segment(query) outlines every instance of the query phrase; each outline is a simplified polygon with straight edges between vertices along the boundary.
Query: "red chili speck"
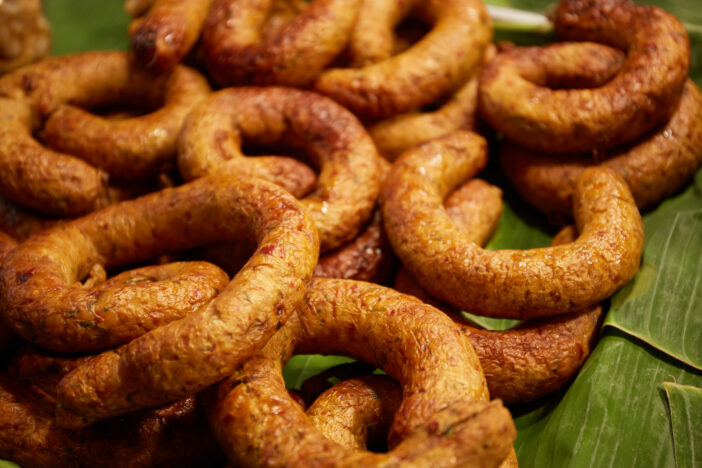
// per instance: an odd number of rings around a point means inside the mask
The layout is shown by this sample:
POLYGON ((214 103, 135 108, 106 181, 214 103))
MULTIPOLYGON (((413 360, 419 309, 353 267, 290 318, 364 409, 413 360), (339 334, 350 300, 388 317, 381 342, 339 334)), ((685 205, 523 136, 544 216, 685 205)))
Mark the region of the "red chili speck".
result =
POLYGON ((261 251, 263 254, 267 254, 269 255, 273 253, 275 251, 276 247, 275 245, 269 245, 262 248, 261 251))

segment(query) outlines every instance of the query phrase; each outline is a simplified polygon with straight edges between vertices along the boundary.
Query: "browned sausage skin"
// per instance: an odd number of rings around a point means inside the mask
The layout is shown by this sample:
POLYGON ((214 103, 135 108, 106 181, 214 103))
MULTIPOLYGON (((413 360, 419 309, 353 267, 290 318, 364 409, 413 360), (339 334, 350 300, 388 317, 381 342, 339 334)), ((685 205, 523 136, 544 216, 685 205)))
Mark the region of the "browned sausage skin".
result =
POLYGON ((394 19, 400 18, 408 5, 435 26, 428 34, 408 50, 381 62, 359 68, 333 69, 324 72, 315 83, 316 90, 333 98, 364 119, 376 119, 410 111, 435 101, 447 93, 461 86, 480 63, 486 46, 491 40, 491 23, 484 6, 481 2, 470 0, 437 0, 404 2, 384 1, 364 2, 363 9, 372 8, 368 14, 373 15, 383 2, 392 6, 384 11, 388 17, 385 27, 391 33, 394 19), (391 8, 397 5, 400 9, 391 8))
POLYGON ((365 281, 383 284, 391 278, 394 270, 395 258, 383 229, 379 209, 374 214, 370 222, 360 234, 350 242, 328 252, 321 256, 314 272, 314 276, 365 281))
POLYGON ((130 23, 128 30, 131 43, 131 47, 137 61, 145 67, 161 71, 167 71, 172 69, 181 62, 194 45, 199 37, 212 0, 156 0, 151 3, 146 11, 131 2, 125 2, 125 9, 136 18, 130 23))
POLYGON ((340 382, 321 394, 306 411, 307 416, 315 427, 328 439, 349 448, 366 451, 368 445, 375 443, 381 445, 376 439, 386 437, 389 427, 402 399, 402 389, 399 384, 387 376, 373 375, 365 375, 340 382))
POLYGON ((500 148, 500 163, 507 177, 527 201, 553 218, 560 217, 570 218, 572 214, 572 200, 576 181, 587 167, 602 165, 615 171, 627 182, 639 208, 643 210, 649 209, 678 190, 691 179, 702 164, 702 94, 697 86, 688 78, 675 113, 665 125, 629 146, 600 155, 595 161, 588 155, 566 155, 542 153, 533 151, 509 141, 504 141, 500 148))
POLYGON ((58 465, 67 467, 170 466, 202 466, 221 462, 222 456, 213 438, 199 402, 200 398, 191 396, 158 409, 136 412, 122 418, 78 430, 62 429, 56 425, 54 416, 56 384, 63 375, 92 357, 70 358, 47 354, 31 347, 21 349, 10 364, 7 374, 0 375, 0 457, 28 467, 53 467, 58 465))
POLYGON ((280 87, 243 87, 226 89, 215 93, 190 114, 180 135, 178 165, 185 179, 190 180, 211 173, 254 174, 259 177, 266 171, 277 172, 276 164, 262 158, 244 158, 241 151, 242 139, 260 145, 284 145, 302 149, 320 169, 314 190, 300 201, 312 218, 319 233, 322 253, 353 239, 371 216, 379 193, 382 175, 382 161, 371 139, 361 124, 350 112, 331 100, 315 93, 280 87))
POLYGON ((360 8, 360 0, 315 0, 296 18, 274 34, 261 36, 275 0, 214 0, 203 31, 203 45, 208 71, 220 85, 268 85, 273 84, 302 87, 310 85, 326 65, 330 63, 345 47, 360 8))
MULTIPOLYGON (((312 423, 325 437, 346 447, 357 450, 365 450, 368 446, 383 447, 382 438, 386 437, 390 424, 402 398, 402 389, 396 382, 386 376, 374 375, 364 375, 340 382, 321 394, 307 410, 306 414, 312 423)), ((500 468, 518 467, 516 452, 511 450, 509 456, 500 464, 500 468)))
POLYGON ((501 411, 499 403, 486 404, 488 397, 478 361, 451 321, 437 310, 415 299, 370 283, 315 278, 308 290, 306 303, 268 343, 261 354, 245 363, 233 376, 212 390, 208 412, 214 431, 232 462, 252 466, 263 464, 270 466, 391 466, 401 460, 409 466, 423 466, 431 459, 441 467, 473 462, 497 466, 508 454, 513 435, 508 416, 501 411), (390 431, 390 445, 395 448, 385 455, 352 451, 328 440, 316 431, 298 404, 288 397, 281 374, 282 365, 294 352, 334 354, 347 354, 383 368, 403 385, 403 399, 390 431))
POLYGON ((133 235, 141 228, 129 215, 138 213, 138 209, 130 213, 123 205, 113 209, 99 212, 36 235, 23 243, 19 251, 8 256, 0 271, 0 299, 5 319, 12 329, 29 341, 51 349, 67 352, 103 350, 126 342, 152 329, 195 312, 210 302, 228 283, 228 276, 216 266, 203 262, 179 262, 165 265, 149 266, 127 271, 106 280, 105 266, 112 267, 148 258, 149 246, 158 254, 158 247, 141 238, 146 250, 128 252, 124 242, 135 242, 133 235))
MULTIPOLYGON (((211 92, 204 77, 192 69, 179 66, 170 72, 167 79, 148 76, 141 77, 152 80, 151 87, 160 86, 161 90, 151 89, 154 95, 146 106, 148 113, 121 119, 111 119, 100 116, 70 104, 62 104, 47 119, 43 128, 44 140, 47 146, 57 151, 78 157, 104 170, 115 178, 129 180, 155 176, 165 164, 175 161, 177 136, 188 113, 211 92)), ((132 85, 147 87, 146 83, 138 84, 139 74, 135 74, 132 85)))
POLYGON ((533 149, 556 152, 601 150, 638 139, 643 133, 667 121, 674 111, 687 76, 690 62, 689 38, 679 20, 657 7, 639 5, 629 0, 561 0, 556 8, 554 22, 557 36, 564 41, 595 41, 627 51, 627 57, 616 75, 600 87, 589 89, 551 89, 529 80, 529 75, 539 69, 540 63, 519 59, 520 49, 499 55, 486 66, 480 77, 479 107, 481 114, 490 124, 513 140, 533 149))
MULTIPOLYGON (((81 426, 95 420, 137 409, 176 400, 214 383, 260 347, 285 320, 302 296, 317 259, 319 242, 311 222, 294 198, 279 188, 263 181, 225 177, 202 179, 174 189, 169 189, 98 212, 89 222, 78 220, 68 234, 79 233, 87 253, 82 254, 116 263, 153 256, 161 251, 171 251, 192 247, 199 243, 253 236, 258 242, 258 247, 252 258, 215 299, 196 313, 153 330, 119 348, 102 354, 67 375, 58 386, 58 421, 65 426, 81 426), (209 222, 214 218, 220 218, 218 223, 209 222)), ((19 296, 15 289, 25 290, 43 277, 37 272, 44 264, 34 264, 32 275, 13 273, 15 264, 24 262, 21 255, 3 266, 3 301, 19 296)), ((51 230, 46 237, 60 239, 65 235, 51 230)), ((78 248, 66 242, 58 243, 75 252, 78 248)), ((54 340, 66 340, 64 334, 54 340)))
MULTIPOLYGON (((389 160, 393 161, 403 152, 417 145, 445 135, 460 129, 475 130, 478 88, 478 70, 476 69, 462 86, 447 97, 441 97, 441 107, 433 111, 414 110, 410 112, 390 117, 372 124, 368 129, 380 153, 389 160)), ((490 43, 486 48, 483 64, 493 58, 498 49, 490 43)))
POLYGON ((16 0, 0 3, 0 22, 3 26, 0 36, 0 75, 28 64, 43 59, 49 55, 51 46, 51 35, 50 26, 42 11, 42 2, 38 0, 16 0))
MULTIPOLYGON (((7 325, 0 311, 0 356, 12 347, 15 335, 7 325)), ((1 231, 0 232, 0 265, 1 265, 8 253, 16 247, 17 243, 14 239, 1 231)))
POLYGON ((643 248, 643 224, 628 187, 613 171, 603 168, 590 169, 580 178, 574 202, 574 213, 580 235, 574 243, 540 249, 487 251, 468 240, 443 209, 443 197, 456 185, 477 173, 486 162, 486 143, 481 137, 465 132, 457 132, 444 138, 425 144, 405 153, 394 165, 385 183, 381 201, 386 231, 394 250, 419 283, 434 296, 464 310, 483 315, 525 319, 564 313, 589 307, 608 297, 632 278, 638 269, 643 248))
POLYGON ((87 52, 54 58, 17 70, 0 78, 0 100, 3 111, 0 118, 0 194, 21 205, 48 214, 64 216, 79 215, 104 207, 118 199, 119 194, 109 182, 108 170, 113 170, 119 175, 131 178, 144 177, 157 172, 164 160, 175 157, 175 138, 185 114, 199 100, 210 92, 205 78, 193 70, 178 68, 173 74, 156 77, 132 69, 124 52, 87 52), (164 100, 164 90, 172 100, 166 106, 171 112, 163 110, 131 119, 107 121, 70 106, 77 106, 88 109, 113 105, 145 105, 155 108, 164 100), (57 146, 64 144, 107 170, 102 170, 74 156, 54 151, 40 144, 33 136, 47 118, 59 109, 55 125, 49 133, 55 137, 57 146), (91 159, 94 155, 81 139, 72 140, 62 127, 71 126, 72 120, 66 116, 73 116, 80 122, 95 121, 96 127, 71 129, 79 134, 91 136, 98 147, 94 154, 109 156, 107 160, 91 159))
MULTIPOLYGON (((558 390, 576 374, 594 347, 602 317, 602 307, 597 305, 581 311, 555 317, 529 320, 510 330, 500 331, 484 330, 468 325, 456 309, 432 298, 422 290, 406 270, 401 270, 397 276, 394 287, 403 293, 410 294, 447 312, 458 324, 473 346, 480 359, 492 397, 501 399, 509 404, 529 402, 558 390)), ((569 226, 560 231, 555 237, 552 245, 573 242, 578 236, 574 226, 569 226)))

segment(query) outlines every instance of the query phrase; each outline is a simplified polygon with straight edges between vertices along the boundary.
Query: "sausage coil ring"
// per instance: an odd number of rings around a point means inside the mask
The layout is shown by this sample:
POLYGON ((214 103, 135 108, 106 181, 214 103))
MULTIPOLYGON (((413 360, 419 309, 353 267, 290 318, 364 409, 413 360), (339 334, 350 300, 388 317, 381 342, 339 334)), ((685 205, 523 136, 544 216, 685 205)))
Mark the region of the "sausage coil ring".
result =
MULTIPOLYGON (((396 382, 386 376, 374 375, 361 375, 361 376, 340 382, 322 393, 305 412, 312 423, 325 437, 346 447, 357 450, 365 450, 367 446, 384 446, 380 439, 385 435, 402 398, 402 389, 396 382)), ((500 464, 500 468, 518 467, 516 453, 513 449, 507 458, 500 464)), ((436 462, 428 458, 427 463, 436 462)))
MULTIPOLYGON (((7 325, 0 314, 0 358, 9 349, 11 348, 14 338, 14 333, 7 325)), ((0 265, 2 263, 9 252, 16 247, 17 243, 14 239, 0 230, 0 265)))
POLYGON ((193 111, 187 119, 180 137, 178 164, 184 179, 191 180, 208 174, 222 173, 264 176, 275 183, 286 174, 280 173, 276 160, 243 157, 241 150, 242 140, 265 145, 286 145, 303 149, 320 168, 314 191, 300 201, 312 218, 319 233, 321 250, 325 252, 353 239, 370 218, 379 192, 382 174, 382 160, 367 132, 353 115, 331 100, 315 93, 280 87, 242 87, 226 89, 215 93, 193 111))
POLYGON ((132 69, 123 52, 87 52, 47 60, 18 70, 0 78, 0 169, 0 194, 21 205, 49 214, 68 216, 84 214, 116 201, 109 183, 108 171, 130 179, 154 175, 165 161, 175 156, 176 137, 185 116, 194 105, 210 92, 205 78, 193 70, 179 67, 172 74, 157 78, 132 69), (119 121, 108 121, 74 107, 91 108, 122 104, 125 100, 134 104, 151 104, 155 107, 165 100, 165 106, 151 114, 119 121), (78 154, 99 168, 70 155, 48 149, 36 141, 32 135, 50 118, 47 139, 58 147, 78 154))
POLYGON ((103 350, 129 341, 147 331, 196 311, 211 301, 227 284, 228 278, 224 271, 207 262, 180 262, 126 271, 106 280, 104 265, 108 268, 148 258, 148 250, 125 247, 124 240, 115 238, 121 234, 134 241, 139 224, 129 217, 139 212, 117 204, 118 208, 101 211, 34 236, 22 243, 19 250, 8 255, 0 271, 0 301, 6 323, 26 340, 50 349, 66 352, 103 350), (88 280, 80 282, 87 274, 88 280))
POLYGON ((574 188, 577 180, 587 167, 602 165, 615 171, 628 183, 639 209, 646 210, 673 194, 691 179, 702 164, 702 94, 693 81, 687 80, 676 111, 666 125, 631 145, 606 154, 594 161, 586 155, 568 155, 546 154, 533 151, 509 141, 504 141, 500 148, 500 163, 507 177, 525 199, 545 213, 557 217, 570 218, 574 188))
POLYGON ((57 465, 75 467, 83 466, 108 467, 165 465, 170 466, 209 466, 218 462, 223 458, 210 431, 198 396, 191 396, 157 409, 132 413, 118 421, 110 421, 79 430, 64 429, 57 426, 54 418, 56 385, 62 376, 93 356, 69 357, 50 354, 29 345, 16 352, 8 366, 7 373, 0 374, 0 456, 27 467, 51 467, 57 465))
POLYGON ((271 35, 261 35, 274 2, 273 0, 214 0, 203 30, 203 46, 208 70, 213 79, 221 85, 281 85, 301 87, 309 86, 322 70, 328 64, 342 51, 347 42, 362 2, 355 0, 314 0, 298 17, 271 35))
POLYGON ((470 462, 496 466, 508 455, 514 435, 512 423, 498 401, 487 404, 488 395, 477 358, 452 322, 437 310, 413 298, 370 283, 315 278, 308 290, 306 303, 268 343, 261 354, 245 363, 229 378, 213 389, 209 397, 208 412, 213 431, 232 462, 248 466, 387 466, 402 460, 410 466, 424 466, 430 458, 441 467, 470 462), (403 385, 403 398, 390 431, 390 446, 395 448, 386 454, 352 451, 329 440, 316 431, 297 402, 288 396, 281 374, 282 366, 294 352, 333 354, 347 354, 375 365, 380 365, 403 385))
MULTIPOLYGON (((52 230, 45 236, 71 251, 70 257, 104 260, 107 265, 143 260, 165 251, 174 251, 216 241, 256 238, 259 246, 251 259, 215 299, 195 313, 152 330, 117 349, 105 352, 71 372, 59 383, 57 419, 62 426, 79 427, 96 420, 144 407, 155 406, 193 393, 221 379, 264 344, 303 297, 304 289, 317 261, 318 240, 311 222, 294 198, 279 188, 266 182, 225 177, 221 178, 205 178, 174 189, 169 189, 95 213, 89 222, 78 220, 66 232, 71 235, 81 234, 79 245, 61 241, 67 236, 52 230)), ((48 266, 39 262, 17 269, 23 255, 15 255, 15 261, 4 263, 2 281, 4 302, 21 297, 19 293, 28 289, 27 283, 46 282, 39 269, 51 271, 48 266)), ((61 265, 62 255, 56 254, 55 268, 61 265)))
MULTIPOLYGON (((417 110, 391 117, 374 123, 367 128, 380 153, 387 159, 393 161, 403 152, 417 145, 443 136, 459 129, 470 130, 475 130, 476 120, 478 85, 478 74, 476 70, 460 88, 453 93, 441 103, 441 107, 435 110, 426 112, 417 110)), ((491 44, 486 48, 483 64, 493 58, 497 52, 497 48, 491 44)))
POLYGON ((523 51, 519 49, 499 55, 486 66, 480 76, 479 111, 489 124, 514 141, 536 150, 558 152, 602 150, 637 139, 646 132, 667 121, 674 112, 687 76, 690 63, 689 39, 683 25, 672 15, 657 7, 639 5, 629 0, 562 0, 556 8, 554 23, 557 36, 563 41, 596 41, 627 51, 627 56, 618 73, 603 85, 593 89, 554 89, 529 81, 529 75, 537 73, 541 63, 520 55, 523 51))
MULTIPOLYGON (((522 403, 532 401, 558 390, 576 374, 594 347, 602 316, 602 307, 598 304, 582 311, 546 318, 529 320, 516 327, 502 331, 485 330, 468 325, 456 310, 431 298, 414 280, 406 270, 402 269, 397 275, 394 288, 406 294, 412 295, 443 310, 455 320, 471 343, 480 359, 492 398, 501 398, 506 404, 522 403)), ((575 227, 571 225, 563 229, 553 238, 552 246, 572 242, 578 237, 575 227)))
POLYGON ((412 8, 435 25, 429 33, 406 51, 382 61, 361 68, 331 69, 322 73, 314 85, 316 90, 334 99, 364 119, 374 119, 387 117, 419 108, 432 102, 460 87, 480 64, 485 49, 492 38, 490 19, 483 4, 474 0, 437 0, 397 2, 393 0, 365 2, 359 17, 383 15, 384 23, 379 26, 390 34, 395 24, 412 8))
POLYGON ((443 197, 456 185, 477 173, 486 164, 486 143, 480 136, 466 132, 457 132, 446 137, 420 146, 406 153, 394 164, 381 196, 383 217, 390 242, 406 268, 429 293, 461 309, 482 315, 522 319, 559 314, 582 309, 602 301, 630 280, 638 270, 643 248, 643 223, 628 187, 613 171, 603 168, 588 169, 579 180, 574 201, 574 214, 580 235, 574 243, 539 249, 486 251, 467 239, 460 229, 443 210, 443 197))

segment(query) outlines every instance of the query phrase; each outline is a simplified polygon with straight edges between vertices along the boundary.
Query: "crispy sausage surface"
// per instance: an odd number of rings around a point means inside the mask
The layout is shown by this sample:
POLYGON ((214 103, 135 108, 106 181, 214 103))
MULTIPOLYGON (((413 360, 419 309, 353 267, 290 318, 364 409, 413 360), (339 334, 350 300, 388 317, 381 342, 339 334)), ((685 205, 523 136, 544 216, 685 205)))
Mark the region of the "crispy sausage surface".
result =
MULTIPOLYGON (((467 324, 456 309, 429 296, 414 280, 406 270, 400 270, 393 287, 404 293, 412 295, 443 310, 453 318, 470 341, 479 357, 484 370, 490 393, 493 398, 500 398, 508 404, 532 401, 559 389, 575 375, 594 347, 602 317, 602 309, 599 304, 581 311, 550 318, 528 320, 510 330, 500 331, 484 330, 467 324)), ((554 238, 552 245, 573 242, 577 237, 577 230, 571 225, 560 231, 554 238)))
MULTIPOLYGON (((367 446, 383 446, 381 439, 386 436, 394 414, 402 399, 402 389, 396 382, 386 376, 374 375, 364 375, 340 382, 321 394, 306 411, 307 416, 314 425, 325 437, 346 447, 357 450, 365 450, 367 446)), ((500 464, 500 468, 518 467, 516 452, 511 450, 508 458, 500 464)), ((434 463, 434 460, 428 459, 428 463, 434 463)))
POLYGON ((38 0, 13 0, 0 3, 0 23, 3 27, 0 31, 0 75, 44 58, 50 54, 51 40, 50 26, 42 11, 42 2, 38 0))
POLYGON ((410 111, 435 101, 442 96, 460 87, 481 62, 485 48, 492 38, 489 16, 482 2, 471 0, 438 0, 403 2, 381 0, 364 2, 360 15, 384 15, 384 29, 391 34, 395 22, 402 18, 404 12, 413 9, 421 16, 433 24, 432 30, 423 38, 407 50, 386 60, 360 68, 332 69, 324 72, 315 83, 316 90, 333 98, 364 119, 380 118, 410 111))
POLYGON ((3 375, 0 379, 0 457, 15 462, 26 468, 51 467, 154 467, 158 466, 169 467, 211 466, 221 461, 223 457, 214 440, 201 408, 195 397, 189 397, 158 409, 133 413, 119 420, 114 420, 78 430, 62 429, 55 424, 54 413, 55 401, 50 395, 36 387, 10 379, 3 375))
MULTIPOLYGON (((0 301, 7 324, 27 340, 47 348, 66 352, 103 350, 129 341, 152 329, 195 312, 210 302, 229 283, 226 273, 214 265, 203 262, 179 262, 165 265, 149 266, 127 271, 107 279, 103 265, 114 266, 138 259, 135 252, 122 256, 125 243, 147 241, 133 237, 141 227, 120 208, 106 212, 100 212, 37 235, 22 243, 19 251, 8 256, 0 272, 0 301), (95 229, 92 222, 101 227, 95 229)), ((150 222, 142 223, 141 230, 150 222)))
POLYGON ((402 389, 399 384, 387 376, 373 375, 364 375, 351 379, 342 381, 321 394, 306 411, 307 416, 315 427, 328 439, 355 450, 366 450, 367 446, 386 436, 394 414, 402 401, 402 389))
POLYGON ((44 141, 51 149, 78 157, 104 170, 112 176, 121 179, 131 179, 155 176, 165 164, 175 160, 177 136, 188 113, 209 94, 210 89, 205 78, 194 70, 183 66, 177 66, 166 79, 135 72, 128 86, 148 88, 154 96, 147 99, 154 102, 147 104, 147 114, 120 119, 110 119, 69 104, 60 105, 47 119, 43 129, 44 141))
POLYGON ((691 80, 687 81, 677 108, 671 119, 665 125, 629 146, 613 151, 594 160, 586 155, 557 155, 532 151, 513 142, 505 141, 500 148, 500 163, 506 175, 523 197, 536 207, 550 215, 570 217, 572 213, 572 200, 576 181, 587 167, 602 165, 615 171, 627 182, 639 208, 645 211, 673 194, 691 179, 702 164, 702 92, 691 80))
POLYGON ((571 244, 538 249, 487 251, 472 243, 444 211, 442 201, 445 194, 462 181, 475 175, 486 163, 486 143, 480 136, 466 132, 458 132, 421 146, 404 154, 394 165, 386 181, 381 199, 383 217, 390 242, 405 266, 427 291, 459 308, 483 315, 524 319, 559 314, 582 309, 604 300, 631 279, 638 270, 643 248, 643 223, 630 191, 623 180, 613 172, 605 168, 588 169, 579 180, 574 203, 574 216, 581 236, 571 244))
MULTIPOLYGON (((557 37, 566 41, 595 41, 626 51, 627 57, 616 75, 600 87, 589 89, 551 89, 530 80, 530 75, 537 73, 543 61, 532 59, 534 54, 518 49, 499 55, 486 66, 480 76, 479 107, 481 115, 495 128, 521 144, 537 150, 557 152, 601 150, 635 140, 646 132, 667 121, 674 111, 687 76, 690 62, 690 48, 688 35, 678 19, 658 7, 639 5, 629 0, 561 0, 556 8, 554 22, 557 37)), ((565 56, 561 58, 578 62, 585 58, 577 53, 569 59, 565 56)))
MULTIPOLYGON (((312 218, 319 233, 321 248, 324 252, 354 238, 371 216, 380 188, 382 172, 382 159, 364 128, 352 114, 331 100, 315 93, 280 87, 244 87, 226 89, 215 93, 189 115, 180 137, 178 165, 185 179, 190 180, 211 173, 250 174, 260 177, 264 172, 278 173, 277 165, 263 158, 242 158, 241 146, 242 140, 261 145, 284 145, 302 149, 320 169, 313 192, 300 201, 312 218)), ((275 182, 279 178, 268 178, 275 182)), ((285 179, 284 173, 279 177, 285 179)))
POLYGON ((107 172, 73 156, 52 150, 39 143, 33 136, 51 114, 59 110, 54 129, 49 132, 58 142, 82 152, 83 157, 129 178, 146 177, 147 173, 137 174, 134 170, 157 171, 165 158, 174 157, 175 137, 185 113, 210 90, 203 77, 193 70, 180 68, 172 75, 156 77, 136 71, 129 66, 126 55, 121 52, 87 52, 54 58, 17 70, 0 78, 0 166, 0 194, 21 205, 49 214, 64 216, 79 215, 104 207, 119 199, 120 192, 112 189, 107 172), (167 106, 172 112, 160 111, 123 121, 105 121, 70 106, 92 109, 106 106, 129 105, 157 108, 163 100, 164 89, 169 91, 173 101, 167 106), (96 121, 96 127, 72 129, 93 137, 97 149, 84 148, 82 139, 71 140, 61 127, 71 127, 73 116, 79 122, 96 121), (93 154, 109 156, 107 160, 91 159, 93 154))
POLYGON ((316 278, 308 290, 306 303, 268 343, 261 354, 245 363, 233 376, 211 391, 208 412, 215 434, 232 462, 250 466, 266 465, 271 466, 392 466, 401 460, 409 466, 424 466, 430 459, 438 466, 452 466, 463 463, 480 463, 497 466, 507 455, 514 435, 507 415, 501 412, 499 402, 486 403, 488 396, 478 361, 451 321, 435 309, 412 298, 370 283, 316 278), (290 398, 285 389, 280 369, 293 352, 310 353, 346 354, 380 366, 403 385, 404 398, 395 417, 390 435, 391 451, 385 454, 351 451, 327 439, 316 431, 300 406, 290 398))
MULTIPOLYGON (((477 69, 460 88, 451 94, 448 98, 442 96, 441 105, 438 109, 431 111, 416 110, 382 120, 371 125, 368 129, 380 153, 389 160, 393 161, 404 151, 419 144, 445 135, 459 129, 474 130, 477 106, 478 83, 477 69)), ((490 43, 483 58, 483 64, 491 59, 496 54, 496 47, 490 43)))
POLYGON ((347 42, 362 2, 355 0, 315 0, 295 19, 280 29, 277 34, 261 35, 274 3, 274 0, 214 0, 203 31, 203 45, 208 71, 220 85, 268 85, 273 84, 303 87, 310 85, 326 65, 342 51, 347 42))
MULTIPOLYGON (((7 325, 1 314, 0 315, 0 356, 12 347, 15 335, 7 325)), ((0 230, 0 265, 9 252, 17 246, 17 241, 0 230)))
POLYGON ((130 24, 128 28, 132 50, 138 62, 144 66, 155 70, 166 71, 170 70, 180 63, 196 42, 200 34, 212 0, 158 0, 152 2, 146 11, 131 2, 126 2, 125 7, 133 16, 137 16, 130 24))
POLYGON ((57 423, 67 427, 80 427, 93 421, 140 408, 154 406, 179 399, 202 389, 230 374, 241 362, 255 353, 287 319, 292 310, 302 301, 305 287, 318 258, 318 239, 311 221, 293 197, 275 185, 256 179, 241 179, 225 176, 218 178, 203 178, 175 189, 170 189, 112 208, 133 213, 127 218, 105 216, 106 223, 91 223, 88 228, 95 232, 112 233, 101 237, 98 251, 116 252, 121 259, 154 254, 154 250, 171 251, 205 242, 248 236, 254 237, 259 245, 253 256, 218 296, 198 312, 153 330, 114 350, 105 352, 65 376, 58 386, 57 423), (132 241, 139 234, 139 244, 132 241))
POLYGON ((330 278, 349 279, 372 282, 382 284, 390 278, 394 269, 395 258, 382 226, 380 212, 376 211, 370 222, 360 234, 350 242, 328 252, 320 257, 319 261, 314 271, 314 276, 330 278))

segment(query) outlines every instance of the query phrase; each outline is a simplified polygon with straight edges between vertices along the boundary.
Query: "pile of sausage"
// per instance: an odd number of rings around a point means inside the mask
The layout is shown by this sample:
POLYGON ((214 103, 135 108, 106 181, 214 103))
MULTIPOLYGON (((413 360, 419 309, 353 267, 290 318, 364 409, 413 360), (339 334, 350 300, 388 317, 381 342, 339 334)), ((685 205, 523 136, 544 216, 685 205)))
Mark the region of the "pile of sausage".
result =
POLYGON ((570 382, 594 346, 602 317, 601 303, 634 277, 639 267, 645 238, 640 214, 683 187, 702 164, 702 93, 688 77, 690 44, 682 24, 663 10, 622 0, 561 0, 553 17, 559 42, 539 48, 492 43, 491 21, 481 0, 128 0, 130 51, 90 52, 46 59, 0 76, 0 382, 0 457, 27 467, 76 466, 468 466, 516 466, 514 422, 504 404, 534 401, 570 382), (520 194, 562 228, 549 247, 526 250, 484 250, 500 220, 502 189, 479 178, 490 152, 520 194), (311 378, 298 390, 287 390, 281 370, 294 353, 346 355, 358 360, 311 378), (461 312, 523 321, 510 330, 490 332, 466 321, 461 312))

